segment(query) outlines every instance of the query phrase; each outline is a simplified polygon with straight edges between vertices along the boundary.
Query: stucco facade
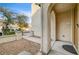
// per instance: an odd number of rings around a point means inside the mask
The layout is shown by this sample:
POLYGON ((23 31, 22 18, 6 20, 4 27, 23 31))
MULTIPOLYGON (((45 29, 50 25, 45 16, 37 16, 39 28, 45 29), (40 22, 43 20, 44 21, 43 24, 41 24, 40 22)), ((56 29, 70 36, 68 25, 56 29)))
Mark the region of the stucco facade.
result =
MULTIPOLYGON (((46 4, 40 4, 41 6, 39 9, 38 7, 38 12, 36 14, 38 15, 34 16, 36 15, 32 16, 33 21, 32 19, 33 23, 32 24, 33 27, 34 25, 33 30, 36 31, 38 33, 40 32, 42 36, 41 35, 42 39, 41 43, 42 41, 41 46, 41 52, 44 54, 48 54, 48 53, 51 49, 51 44, 52 40, 54 42, 57 40, 62 41, 71 42, 77 51, 78 53, 79 49, 79 16, 78 18, 79 14, 79 4, 70 4, 72 3, 66 4, 62 4, 64 3, 58 4, 52 4, 54 3, 50 4, 44 3, 46 4), (40 9, 41 8, 41 11, 39 11, 40 9), (37 20, 38 18, 38 22, 37 20)), ((35 34, 38 35, 39 35, 39 34, 35 34)))
POLYGON ((32 31, 33 31, 35 36, 37 36, 41 37, 41 31, 42 33, 41 28, 41 9, 38 5, 32 4, 32 31))

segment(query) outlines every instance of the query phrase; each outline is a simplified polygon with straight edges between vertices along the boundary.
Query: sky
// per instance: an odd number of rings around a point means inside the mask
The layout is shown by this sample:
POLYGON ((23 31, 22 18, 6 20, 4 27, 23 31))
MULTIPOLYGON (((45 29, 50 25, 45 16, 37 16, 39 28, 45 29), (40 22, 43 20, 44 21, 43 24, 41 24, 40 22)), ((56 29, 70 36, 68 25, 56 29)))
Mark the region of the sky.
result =
POLYGON ((27 15, 29 17, 30 17, 28 21, 29 22, 31 22, 31 3, 0 3, 0 7, 3 7, 8 9, 14 12, 27 15))

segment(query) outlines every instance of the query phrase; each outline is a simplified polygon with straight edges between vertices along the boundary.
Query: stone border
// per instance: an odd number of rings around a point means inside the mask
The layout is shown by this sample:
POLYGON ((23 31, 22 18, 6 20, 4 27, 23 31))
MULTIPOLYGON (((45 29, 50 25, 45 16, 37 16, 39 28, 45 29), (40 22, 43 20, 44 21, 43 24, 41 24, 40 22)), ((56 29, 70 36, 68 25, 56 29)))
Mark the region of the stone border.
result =
POLYGON ((3 43, 12 41, 22 39, 22 33, 19 32, 13 35, 8 35, 0 36, 0 43, 3 43))

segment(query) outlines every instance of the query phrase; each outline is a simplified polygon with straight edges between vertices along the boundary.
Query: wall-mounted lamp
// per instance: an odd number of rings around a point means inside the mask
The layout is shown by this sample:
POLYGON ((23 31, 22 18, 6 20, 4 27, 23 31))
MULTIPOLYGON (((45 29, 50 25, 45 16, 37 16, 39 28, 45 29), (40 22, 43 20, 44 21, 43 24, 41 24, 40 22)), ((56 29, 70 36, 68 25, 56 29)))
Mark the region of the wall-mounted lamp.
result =
POLYGON ((39 3, 34 3, 37 5, 40 7, 41 7, 41 4, 39 3))
POLYGON ((78 29, 79 28, 79 24, 77 24, 78 29))

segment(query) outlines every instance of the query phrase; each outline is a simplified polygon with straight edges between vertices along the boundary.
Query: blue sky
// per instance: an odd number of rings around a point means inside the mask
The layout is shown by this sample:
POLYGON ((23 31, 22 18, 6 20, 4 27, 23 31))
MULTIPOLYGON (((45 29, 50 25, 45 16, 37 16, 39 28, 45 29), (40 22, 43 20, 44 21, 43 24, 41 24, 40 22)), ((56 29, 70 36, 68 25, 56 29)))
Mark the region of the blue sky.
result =
POLYGON ((29 17, 31 17, 31 3, 0 3, 0 7, 3 7, 8 9, 12 11, 17 13, 21 13, 22 15, 22 13, 28 16, 29 17))
POLYGON ((22 12, 29 13, 27 12, 31 13, 31 3, 0 3, 0 7, 4 7, 9 9, 15 12, 24 11, 22 12))

